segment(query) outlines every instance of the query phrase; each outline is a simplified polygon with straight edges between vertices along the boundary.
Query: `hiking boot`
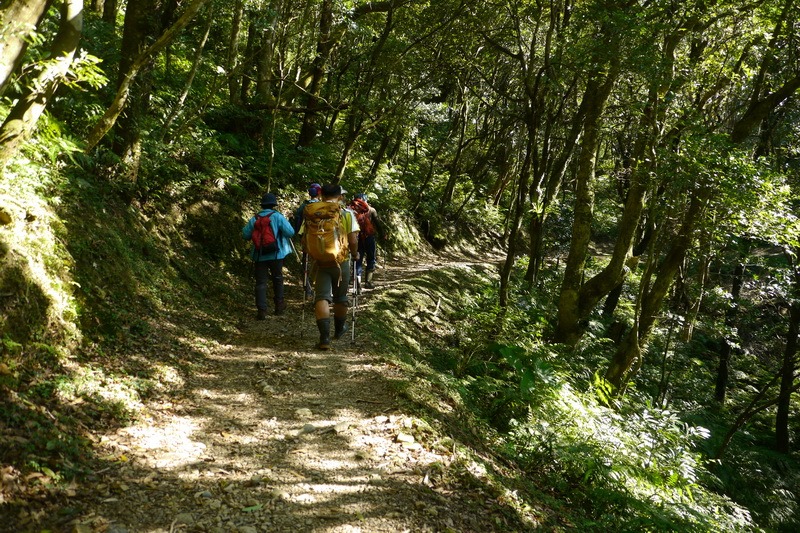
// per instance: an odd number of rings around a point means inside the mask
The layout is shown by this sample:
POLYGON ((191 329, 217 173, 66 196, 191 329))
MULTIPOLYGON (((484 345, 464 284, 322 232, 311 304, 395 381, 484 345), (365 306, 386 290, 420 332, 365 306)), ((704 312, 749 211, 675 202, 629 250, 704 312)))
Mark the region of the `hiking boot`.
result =
POLYGON ((282 300, 277 302, 276 301, 274 314, 276 315, 280 315, 284 314, 284 313, 287 308, 287 304, 282 300))
POLYGON ((256 319, 259 320, 265 320, 267 317, 267 311, 264 309, 260 309, 257 311, 257 315, 256 319))
POLYGON ((316 347, 321 350, 329 350, 331 346, 330 345, 330 318, 325 319, 317 319, 317 326, 320 333, 320 340, 316 347))
POLYGON ((334 340, 338 340, 349 330, 349 326, 347 325, 347 321, 346 317, 341 319, 334 317, 334 340))
POLYGON ((366 273, 365 287, 369 289, 373 289, 374 288, 373 279, 374 271, 370 271, 366 273))

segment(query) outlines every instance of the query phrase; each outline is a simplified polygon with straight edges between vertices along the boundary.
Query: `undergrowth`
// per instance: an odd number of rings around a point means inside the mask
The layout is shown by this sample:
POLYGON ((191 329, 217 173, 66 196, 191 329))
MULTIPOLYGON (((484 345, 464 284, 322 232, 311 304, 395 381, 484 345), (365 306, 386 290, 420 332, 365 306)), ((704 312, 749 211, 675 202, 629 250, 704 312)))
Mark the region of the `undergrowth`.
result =
POLYGON ((504 310, 497 307, 495 272, 464 268, 428 271, 383 292, 368 323, 371 332, 396 360, 412 369, 421 378, 409 387, 408 394, 434 418, 464 428, 459 437, 464 446, 493 451, 497 460, 494 465, 513 464, 515 475, 501 474, 502 468, 493 469, 496 483, 521 488, 520 497, 529 507, 545 501, 561 525, 566 523, 580 531, 737 531, 760 530, 747 508, 724 495, 702 449, 711 436, 707 427, 682 419, 676 411, 654 405, 649 396, 632 388, 623 398, 612 397, 606 384, 598 375, 599 365, 609 348, 609 340, 591 334, 576 351, 546 342, 554 296, 540 291, 518 291, 514 305, 504 310), (447 416, 440 398, 449 398, 460 417, 447 416))

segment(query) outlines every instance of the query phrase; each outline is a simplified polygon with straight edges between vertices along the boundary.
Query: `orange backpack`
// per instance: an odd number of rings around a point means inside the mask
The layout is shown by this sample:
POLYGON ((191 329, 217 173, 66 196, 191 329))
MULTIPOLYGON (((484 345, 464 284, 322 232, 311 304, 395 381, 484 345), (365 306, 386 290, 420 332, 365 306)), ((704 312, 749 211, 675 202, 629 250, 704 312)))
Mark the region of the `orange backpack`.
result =
POLYGON ((331 266, 342 263, 348 256, 349 249, 347 235, 341 226, 341 208, 338 203, 321 201, 307 204, 303 211, 303 219, 305 226, 303 237, 304 247, 311 257, 317 261, 323 266, 331 266))
POLYGON ((351 202, 350 206, 356 215, 356 217, 360 227, 360 236, 370 236, 375 234, 375 230, 370 211, 370 207, 368 203, 362 199, 356 198, 351 202))

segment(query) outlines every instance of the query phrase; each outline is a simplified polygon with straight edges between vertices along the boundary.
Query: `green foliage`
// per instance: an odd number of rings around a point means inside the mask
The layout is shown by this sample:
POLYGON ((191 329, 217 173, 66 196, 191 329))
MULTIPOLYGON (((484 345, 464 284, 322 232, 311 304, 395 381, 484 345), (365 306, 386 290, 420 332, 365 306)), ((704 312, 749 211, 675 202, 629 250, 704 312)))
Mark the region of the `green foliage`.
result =
MULTIPOLYGON (((442 306, 453 322, 449 328, 436 327, 436 320, 412 333, 392 340, 398 352, 406 351, 413 344, 418 357, 428 360, 438 371, 450 375, 464 405, 500 432, 496 437, 508 459, 570 501, 570 505, 583 511, 571 519, 581 529, 706 531, 717 530, 757 530, 747 510, 708 487, 710 477, 699 449, 710 437, 709 429, 682 420, 677 411, 654 407, 646 397, 632 389, 623 399, 613 396, 609 385, 595 372, 577 372, 578 367, 598 368, 594 347, 609 342, 598 339, 584 343, 578 350, 569 351, 544 344, 540 333, 547 328, 546 309, 519 305, 502 313, 489 304, 494 301, 493 283, 474 283, 459 298, 461 307, 442 306), (417 343, 421 331, 430 337, 427 350, 417 343)), ((431 282, 423 277, 407 287, 417 293, 431 282)), ((455 289, 452 282, 438 287, 439 295, 455 289)), ((413 329, 413 325, 399 322, 397 328, 413 329)))

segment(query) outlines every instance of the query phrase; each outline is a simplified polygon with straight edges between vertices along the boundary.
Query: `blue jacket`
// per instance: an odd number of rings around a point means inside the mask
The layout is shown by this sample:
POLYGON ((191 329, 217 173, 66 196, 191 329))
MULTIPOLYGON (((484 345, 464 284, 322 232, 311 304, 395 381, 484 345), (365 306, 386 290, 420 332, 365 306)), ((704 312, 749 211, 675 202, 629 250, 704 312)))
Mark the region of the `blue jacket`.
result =
MULTIPOLYGON (((264 261, 269 260, 282 259, 293 252, 291 240, 295 232, 288 220, 279 212, 272 209, 264 209, 259 212, 257 216, 270 216, 270 224, 275 235, 278 246, 277 252, 258 254, 254 246, 251 251, 251 256, 254 261, 264 261)), ((256 215, 249 220, 242 230, 242 235, 244 240, 251 240, 252 234, 256 220, 256 215)))

